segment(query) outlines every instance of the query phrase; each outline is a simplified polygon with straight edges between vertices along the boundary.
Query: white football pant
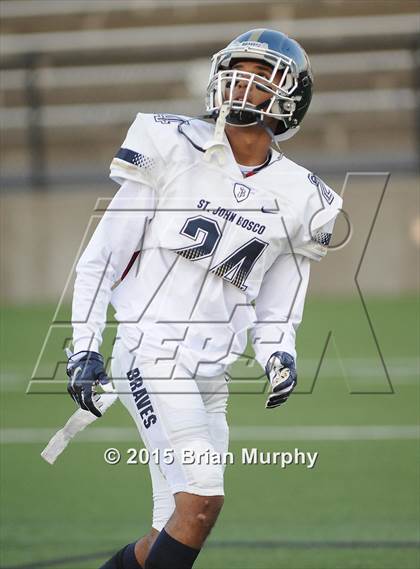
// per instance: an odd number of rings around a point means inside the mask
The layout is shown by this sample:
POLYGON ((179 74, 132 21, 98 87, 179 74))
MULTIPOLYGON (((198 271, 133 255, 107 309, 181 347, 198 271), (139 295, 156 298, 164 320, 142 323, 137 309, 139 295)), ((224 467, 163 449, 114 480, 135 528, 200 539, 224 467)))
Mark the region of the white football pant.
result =
POLYGON ((153 527, 160 531, 173 513, 175 506, 173 495, 178 492, 187 492, 203 496, 224 495, 223 482, 224 464, 212 464, 210 457, 227 452, 229 432, 226 417, 228 387, 224 374, 214 377, 189 377, 187 371, 178 364, 173 371, 174 363, 164 359, 157 362, 143 361, 138 355, 128 351, 120 340, 114 347, 112 366, 113 382, 121 401, 134 419, 145 446, 155 458, 151 458, 149 464, 153 490, 153 527))

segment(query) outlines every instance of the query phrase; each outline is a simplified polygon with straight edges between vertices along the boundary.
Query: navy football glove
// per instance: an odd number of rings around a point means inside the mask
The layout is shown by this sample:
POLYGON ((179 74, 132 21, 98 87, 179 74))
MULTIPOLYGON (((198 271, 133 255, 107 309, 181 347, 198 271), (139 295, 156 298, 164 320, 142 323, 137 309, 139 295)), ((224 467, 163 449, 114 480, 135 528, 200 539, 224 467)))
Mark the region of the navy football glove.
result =
POLYGON ((93 390, 97 385, 109 383, 109 379, 104 368, 104 359, 100 353, 89 351, 83 351, 72 355, 69 358, 67 366, 67 373, 69 380, 67 390, 74 401, 84 410, 89 411, 97 417, 101 417, 100 407, 102 406, 99 395, 93 390))
POLYGON ((284 403, 292 392, 297 383, 297 376, 294 358, 286 352, 278 351, 271 355, 266 365, 265 372, 271 384, 272 392, 269 396, 266 403, 266 408, 268 409, 276 407, 284 403))

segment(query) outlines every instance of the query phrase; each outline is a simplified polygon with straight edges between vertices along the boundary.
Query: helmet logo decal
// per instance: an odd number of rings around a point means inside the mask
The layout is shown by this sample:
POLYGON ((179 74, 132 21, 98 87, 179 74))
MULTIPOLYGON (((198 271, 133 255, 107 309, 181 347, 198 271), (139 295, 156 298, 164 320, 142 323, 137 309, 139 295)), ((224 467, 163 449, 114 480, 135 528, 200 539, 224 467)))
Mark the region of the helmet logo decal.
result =
POLYGON ((268 44, 266 43, 262 43, 255 41, 244 41, 237 44, 243 47, 253 49, 251 48, 268 49, 268 44))

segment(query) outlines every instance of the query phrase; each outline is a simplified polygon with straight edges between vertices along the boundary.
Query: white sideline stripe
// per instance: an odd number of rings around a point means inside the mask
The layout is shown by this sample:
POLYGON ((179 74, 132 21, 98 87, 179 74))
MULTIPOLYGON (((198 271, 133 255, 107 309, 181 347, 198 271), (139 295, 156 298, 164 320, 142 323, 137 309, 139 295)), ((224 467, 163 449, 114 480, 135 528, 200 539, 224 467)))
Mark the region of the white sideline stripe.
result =
MULTIPOLYGON (((236 426, 230 428, 230 438, 231 442, 240 441, 340 441, 371 440, 411 440, 420 438, 420 426, 413 425, 403 426, 384 425, 376 426, 332 426, 308 426, 286 427, 254 426, 236 426)), ((82 443, 96 443, 103 442, 111 445, 119 442, 134 441, 139 441, 138 431, 134 428, 120 428, 94 427, 83 432, 73 440, 82 443)), ((14 444, 47 443, 56 430, 48 428, 8 428, 0 430, 0 444, 14 444)))
POLYGON ((259 426, 254 427, 250 426, 236 427, 232 427, 233 435, 230 440, 308 440, 333 441, 376 440, 420 439, 420 426, 394 426, 390 425, 372 426, 342 426, 332 425, 330 426, 275 427, 259 426))

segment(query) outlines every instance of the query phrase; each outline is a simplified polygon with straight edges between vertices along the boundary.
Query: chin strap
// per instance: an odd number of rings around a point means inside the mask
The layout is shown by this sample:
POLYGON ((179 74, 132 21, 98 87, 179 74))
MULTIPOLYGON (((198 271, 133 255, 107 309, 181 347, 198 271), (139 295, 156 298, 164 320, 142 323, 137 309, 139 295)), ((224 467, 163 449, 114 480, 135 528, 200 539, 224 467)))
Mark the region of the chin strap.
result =
POLYGON ((230 110, 229 103, 225 103, 221 106, 215 126, 214 138, 203 145, 203 149, 205 150, 204 159, 209 162, 210 162, 214 155, 219 165, 223 165, 225 162, 224 150, 227 144, 223 141, 226 118, 230 110))
POLYGON ((213 138, 201 146, 192 140, 184 128, 184 124, 189 122, 185 120, 181 120, 177 130, 190 142, 194 148, 204 153, 204 159, 209 163, 214 156, 219 165, 223 165, 226 160, 224 151, 229 146, 223 140, 225 127, 226 123, 239 127, 245 127, 255 125, 261 126, 271 138, 273 144, 281 155, 284 155, 279 145, 279 141, 286 140, 291 137, 299 130, 299 126, 293 129, 291 129, 280 135, 275 134, 271 128, 265 124, 262 116, 258 114, 255 118, 255 122, 251 124, 236 124, 230 121, 228 123, 227 118, 231 110, 227 102, 221 106, 219 111, 194 117, 194 119, 210 120, 215 120, 215 128, 213 138))

